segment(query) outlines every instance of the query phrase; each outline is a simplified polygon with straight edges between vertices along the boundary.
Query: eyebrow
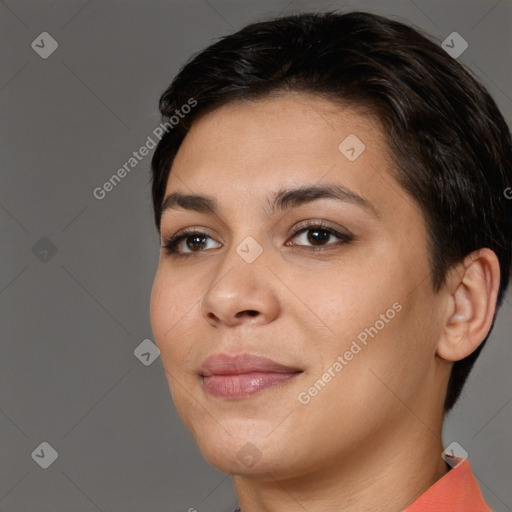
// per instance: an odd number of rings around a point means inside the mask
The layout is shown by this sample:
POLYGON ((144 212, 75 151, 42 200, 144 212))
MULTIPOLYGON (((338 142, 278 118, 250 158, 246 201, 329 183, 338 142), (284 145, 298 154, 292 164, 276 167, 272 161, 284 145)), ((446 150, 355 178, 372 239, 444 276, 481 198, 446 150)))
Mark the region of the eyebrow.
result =
MULTIPOLYGON (((329 184, 327 185, 319 185, 282 189, 276 192, 273 197, 267 200, 267 207, 264 211, 270 216, 275 215, 277 213, 306 204, 319 199, 333 199, 344 202, 353 204, 360 207, 376 217, 378 216, 375 209, 369 201, 351 190, 337 184, 329 184)), ((179 208, 203 213, 218 214, 219 208, 216 199, 210 196, 193 194, 183 194, 179 192, 175 192, 166 196, 162 204, 162 213, 168 210, 179 208)))

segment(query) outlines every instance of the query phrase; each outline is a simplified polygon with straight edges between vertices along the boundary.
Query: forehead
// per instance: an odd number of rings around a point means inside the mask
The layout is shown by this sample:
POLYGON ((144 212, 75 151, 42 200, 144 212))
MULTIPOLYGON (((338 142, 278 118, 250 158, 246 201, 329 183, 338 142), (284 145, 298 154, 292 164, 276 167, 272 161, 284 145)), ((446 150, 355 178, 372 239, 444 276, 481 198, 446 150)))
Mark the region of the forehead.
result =
POLYGON ((247 100, 232 102, 207 113, 195 120, 179 151, 175 161, 176 165, 182 164, 182 158, 186 158, 188 164, 194 168, 205 159, 205 151, 223 160, 245 160, 247 165, 269 161, 273 157, 278 157, 281 164, 286 160, 296 161, 305 156, 309 159, 317 159, 320 153, 324 153, 324 160, 330 159, 335 163, 340 155, 352 156, 348 153, 340 152, 339 146, 348 136, 353 141, 362 141, 372 154, 379 152, 381 157, 388 157, 388 149, 383 132, 376 118, 361 108, 342 106, 324 98, 307 93, 281 93, 281 94, 254 100, 247 100), (197 145, 201 145, 201 151, 197 151, 197 145))
POLYGON ((168 180, 166 194, 176 191, 189 194, 194 193, 218 197, 219 203, 236 203, 247 208, 258 198, 262 199, 279 190, 296 186, 317 185, 326 182, 338 184, 376 201, 385 197, 391 202, 399 200, 411 201, 394 177, 393 162, 381 125, 375 118, 353 107, 338 105, 327 99, 304 93, 288 93, 256 100, 232 102, 199 117, 193 124, 174 160, 168 180))

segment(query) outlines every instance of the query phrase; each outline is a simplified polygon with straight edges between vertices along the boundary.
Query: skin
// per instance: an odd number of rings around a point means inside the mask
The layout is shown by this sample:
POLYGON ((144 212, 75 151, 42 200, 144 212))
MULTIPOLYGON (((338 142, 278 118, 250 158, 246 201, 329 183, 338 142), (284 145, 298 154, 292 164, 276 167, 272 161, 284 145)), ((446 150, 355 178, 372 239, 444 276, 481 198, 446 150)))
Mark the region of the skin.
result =
POLYGON ((221 471, 232 475, 242 511, 401 511, 447 472, 441 436, 444 397, 452 363, 476 350, 491 326, 499 280, 499 264, 492 250, 480 249, 449 271, 444 288, 435 294, 431 284, 425 220, 418 206, 394 178, 392 160, 379 123, 362 112, 306 93, 287 93, 259 100, 231 103, 197 119, 176 154, 165 193, 206 194, 216 199, 220 208, 216 215, 176 208, 164 212, 161 221, 162 241, 190 226, 209 235, 207 246, 198 250, 183 240, 179 248, 188 255, 178 259, 162 250, 152 292, 150 308, 152 326, 176 408, 206 460, 221 471), (303 371, 293 379, 247 397, 236 399, 215 398, 205 392, 198 368, 207 357, 218 352, 258 354, 303 371), (341 185, 364 197, 375 213, 349 202, 321 198, 270 216, 264 211, 269 197, 283 188, 328 183, 341 185), (403 308, 306 404, 299 403, 298 394, 309 389, 365 329, 373 325, 396 302, 403 308), (312 252, 311 231, 292 235, 300 221, 322 221, 341 232, 353 234, 354 241, 340 245, 335 235, 317 245, 323 250, 312 252), (337 147, 351 133, 365 143, 365 150, 352 162, 337 147), (264 251, 249 264, 235 250, 247 236, 254 238, 264 251), (236 455, 248 450, 247 442, 259 458, 254 465, 236 455))

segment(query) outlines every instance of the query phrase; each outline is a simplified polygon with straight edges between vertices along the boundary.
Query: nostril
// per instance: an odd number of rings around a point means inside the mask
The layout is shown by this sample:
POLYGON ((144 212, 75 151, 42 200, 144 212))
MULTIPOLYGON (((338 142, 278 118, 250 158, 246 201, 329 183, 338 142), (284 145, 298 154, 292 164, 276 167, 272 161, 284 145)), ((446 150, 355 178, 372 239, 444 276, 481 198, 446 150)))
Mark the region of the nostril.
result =
POLYGON ((247 310, 245 311, 237 312, 236 317, 244 316, 242 315, 247 315, 253 317, 258 315, 258 311, 252 310, 247 310))

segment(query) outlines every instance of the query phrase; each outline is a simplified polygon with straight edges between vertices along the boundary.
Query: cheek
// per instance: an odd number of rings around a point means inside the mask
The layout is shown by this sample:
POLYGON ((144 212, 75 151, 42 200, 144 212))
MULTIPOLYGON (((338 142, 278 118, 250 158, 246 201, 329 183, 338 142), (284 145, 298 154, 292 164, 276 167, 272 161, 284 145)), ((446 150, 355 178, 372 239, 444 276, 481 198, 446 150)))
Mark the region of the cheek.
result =
POLYGON ((194 408, 188 393, 184 392, 184 382, 189 383, 188 379, 195 378, 195 375, 183 375, 183 369, 187 367, 189 355, 191 351, 190 332, 190 324, 187 329, 188 315, 193 315, 193 307, 198 307, 197 298, 189 301, 185 294, 186 290, 179 288, 161 272, 157 272, 151 293, 150 302, 150 320, 155 341, 160 351, 160 355, 173 401, 180 415, 188 426, 188 417, 194 408))
POLYGON ((150 298, 150 320, 155 341, 162 351, 162 342, 166 329, 166 325, 170 324, 169 313, 169 308, 166 304, 166 298, 165 289, 158 269, 153 285, 150 298))
POLYGON ((150 300, 150 320, 155 341, 161 352, 161 356, 166 369, 179 364, 183 359, 187 346, 187 337, 183 335, 183 330, 187 320, 187 316, 193 313, 193 308, 198 307, 197 300, 189 300, 186 289, 182 287, 177 287, 174 281, 166 276, 162 271, 158 270, 153 285, 150 300))
POLYGON ((435 331, 429 309, 425 307, 425 297, 421 288, 410 292, 397 290, 396 297, 400 307, 392 319, 386 318, 385 308, 390 307, 386 301, 381 304, 385 307, 376 313, 383 313, 388 322, 377 323, 376 318, 370 319, 371 325, 378 328, 383 326, 374 337, 368 336, 366 345, 359 356, 360 370, 366 387, 364 394, 367 400, 377 406, 379 401, 386 399, 390 407, 396 406, 400 409, 400 404, 413 405, 423 391, 433 360, 435 341, 435 331))
POLYGON ((321 364, 329 366, 336 358, 352 348, 353 352, 358 352, 348 366, 366 371, 370 367, 389 373, 404 374, 404 360, 415 364, 424 359, 429 349, 428 338, 429 325, 425 313, 425 299, 422 287, 418 287, 413 276, 391 260, 387 262, 381 257, 378 266, 367 265, 366 269, 352 268, 350 272, 343 271, 308 281, 301 289, 303 301, 321 322, 316 321, 313 328, 311 322, 305 323, 302 319, 303 326, 314 339, 322 359, 321 364))
POLYGON ((400 297, 400 291, 391 273, 381 274, 365 271, 355 271, 351 270, 328 274, 308 280, 299 292, 305 305, 322 321, 322 330, 328 335, 335 336, 341 345, 347 340, 352 339, 365 329, 373 325, 378 320, 380 315, 386 312, 400 297))

